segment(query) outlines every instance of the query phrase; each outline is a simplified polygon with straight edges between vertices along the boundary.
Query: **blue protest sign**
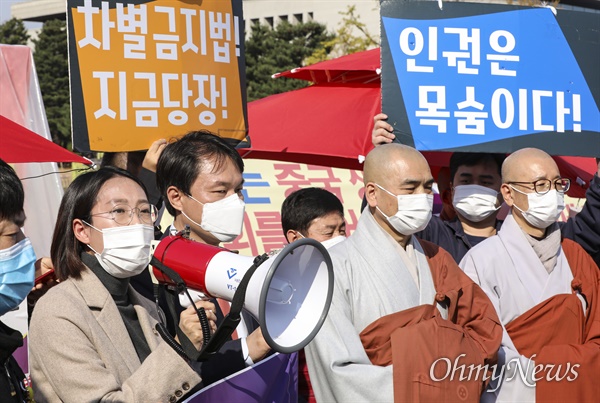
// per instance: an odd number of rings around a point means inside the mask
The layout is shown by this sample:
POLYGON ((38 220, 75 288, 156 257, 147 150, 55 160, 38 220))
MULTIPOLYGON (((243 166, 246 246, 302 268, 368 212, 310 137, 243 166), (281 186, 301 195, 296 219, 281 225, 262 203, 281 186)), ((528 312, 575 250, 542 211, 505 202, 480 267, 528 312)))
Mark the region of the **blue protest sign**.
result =
POLYGON ((600 64, 597 56, 600 46, 597 35, 593 35, 594 26, 600 26, 599 14, 559 10, 556 17, 551 8, 529 8, 483 4, 443 3, 443 10, 434 2, 400 2, 382 1, 382 107, 397 132, 400 141, 422 150, 509 152, 527 146, 536 146, 554 154, 600 156, 600 113, 598 107, 599 90, 597 79, 600 64), (570 35, 573 24, 578 24, 579 36, 570 35), (582 49, 583 43, 587 49, 587 55, 582 49))

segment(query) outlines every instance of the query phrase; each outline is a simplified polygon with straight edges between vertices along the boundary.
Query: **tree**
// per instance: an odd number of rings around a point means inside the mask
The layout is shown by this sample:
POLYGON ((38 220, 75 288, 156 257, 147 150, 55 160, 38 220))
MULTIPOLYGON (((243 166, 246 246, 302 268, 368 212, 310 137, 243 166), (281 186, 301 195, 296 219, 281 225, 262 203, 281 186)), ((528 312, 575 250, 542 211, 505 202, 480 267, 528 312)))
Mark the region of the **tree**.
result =
POLYGON ((44 22, 43 26, 37 40, 34 40, 35 46, 34 59, 50 130, 54 142, 70 149, 71 138, 70 105, 67 35, 65 22, 57 19, 44 22))
POLYGON ((283 21, 274 30, 266 25, 254 24, 251 28, 251 35, 245 46, 247 90, 249 101, 307 86, 308 82, 283 78, 275 80, 270 77, 276 73, 292 69, 304 65, 302 61, 333 38, 333 34, 327 33, 325 25, 314 22, 292 24, 283 21))
POLYGON ((364 23, 360 21, 360 15, 356 15, 356 6, 352 5, 347 7, 346 11, 339 12, 343 17, 335 36, 318 48, 311 56, 306 59, 306 64, 309 65, 332 58, 366 50, 379 45, 378 39, 369 33, 364 23))
POLYGON ((13 45, 27 45, 28 40, 30 39, 30 35, 28 34, 23 21, 15 18, 13 18, 0 25, 0 43, 4 44, 13 45))

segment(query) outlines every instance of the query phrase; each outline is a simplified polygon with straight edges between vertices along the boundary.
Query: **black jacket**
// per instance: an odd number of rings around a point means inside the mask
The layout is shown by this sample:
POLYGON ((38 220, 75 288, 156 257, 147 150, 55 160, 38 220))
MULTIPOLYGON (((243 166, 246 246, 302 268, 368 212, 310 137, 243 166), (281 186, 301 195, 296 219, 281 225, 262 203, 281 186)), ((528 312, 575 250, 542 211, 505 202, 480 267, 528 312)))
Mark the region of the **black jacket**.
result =
MULTIPOLYGON (((194 363, 192 365, 202 378, 202 382, 193 390, 198 390, 245 368, 246 366, 243 356, 241 341, 240 339, 227 341, 220 350, 207 361, 194 363)), ((130 283, 134 289, 147 298, 154 301, 154 287, 148 269, 146 269, 140 274, 131 278, 130 283)), ((168 313, 169 311, 167 307, 166 300, 160 300, 160 306, 167 318, 168 330, 174 335, 174 322, 168 313)), ((258 327, 258 323, 246 312, 242 310, 242 315, 250 333, 258 327)), ((224 317, 217 300, 210 300, 216 306, 217 326, 220 324, 224 317)), ((184 311, 177 299, 175 303, 178 314, 184 311)), ((168 227, 164 233, 163 238, 169 235, 170 227, 168 227)))
MULTIPOLYGON (((472 246, 469 242, 459 219, 455 218, 449 221, 445 221, 434 215, 425 229, 415 235, 419 238, 433 243, 441 247, 449 253, 458 264, 472 246)), ((496 230, 499 230, 503 221, 496 220, 496 230)))
POLYGON ((563 225, 561 228, 563 238, 571 239, 580 245, 593 259, 598 267, 600 267, 600 178, 596 174, 590 184, 590 186, 586 192, 586 201, 580 213, 563 225))
POLYGON ((17 331, 0 322, 0 360, 2 367, 0 370, 0 401, 9 403, 16 402, 20 403, 24 402, 28 402, 29 395, 24 383, 25 379, 25 375, 12 355, 17 348, 23 346, 23 336, 17 331))
MULTIPOLYGON (((581 212, 564 223, 560 223, 562 236, 574 241, 584 248, 600 268, 600 178, 595 175, 586 193, 586 201, 581 212)), ((424 230, 415 235, 420 238, 438 245, 450 253, 458 264, 471 247, 464 232, 463 228, 458 218, 448 221, 443 221, 438 217, 434 216, 424 230)), ((496 221, 496 230, 500 229, 503 221, 496 221)))

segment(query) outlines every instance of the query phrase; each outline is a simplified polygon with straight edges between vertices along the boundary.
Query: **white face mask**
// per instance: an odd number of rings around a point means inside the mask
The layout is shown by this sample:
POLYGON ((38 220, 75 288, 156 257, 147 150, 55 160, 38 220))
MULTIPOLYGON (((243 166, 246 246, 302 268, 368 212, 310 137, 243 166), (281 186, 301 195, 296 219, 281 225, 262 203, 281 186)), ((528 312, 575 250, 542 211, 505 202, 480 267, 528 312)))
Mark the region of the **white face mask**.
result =
POLYGON ((497 211, 501 207, 496 207, 498 192, 492 189, 478 185, 459 185, 454 188, 453 206, 461 216, 472 222, 480 222, 497 211))
POLYGON ((242 233, 245 206, 245 202, 235 193, 225 198, 212 203, 203 203, 188 195, 189 198, 203 205, 202 222, 198 223, 193 220, 182 211, 182 213, 189 221, 215 236, 220 242, 230 242, 242 233))
POLYGON ((338 236, 330 238, 330 239, 323 241, 321 243, 326 249, 330 249, 332 247, 342 242, 346 239, 346 237, 341 235, 338 235, 338 236))
POLYGON ((127 278, 139 274, 146 268, 150 261, 151 257, 151 243, 154 238, 154 228, 148 225, 140 224, 126 226, 107 228, 100 230, 87 223, 92 228, 102 233, 104 248, 102 252, 98 253, 89 245, 90 249, 96 253, 96 257, 101 265, 108 273, 117 278, 127 278))
POLYGON ((564 205, 564 194, 557 192, 554 188, 547 193, 542 195, 534 192, 530 193, 523 192, 511 186, 512 189, 520 193, 527 195, 529 208, 525 212, 515 204, 512 205, 521 212, 525 220, 535 228, 544 229, 556 222, 565 206, 564 205))
POLYGON ((430 221, 432 215, 433 201, 433 195, 423 193, 419 194, 401 195, 395 195, 379 185, 375 185, 389 194, 397 198, 398 204, 398 210, 395 215, 389 217, 383 213, 379 207, 376 207, 379 211, 388 221, 393 228, 402 235, 411 235, 424 229, 430 221))

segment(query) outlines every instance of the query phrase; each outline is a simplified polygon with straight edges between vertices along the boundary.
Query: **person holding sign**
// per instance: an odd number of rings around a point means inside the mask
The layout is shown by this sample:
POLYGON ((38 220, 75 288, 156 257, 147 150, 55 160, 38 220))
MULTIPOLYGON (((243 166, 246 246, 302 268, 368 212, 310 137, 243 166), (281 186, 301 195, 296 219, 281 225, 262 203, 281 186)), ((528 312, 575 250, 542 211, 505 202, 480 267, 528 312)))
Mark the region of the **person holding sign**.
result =
MULTIPOLYGON (((145 269, 150 260, 150 246, 156 214, 156 208, 149 203, 147 193, 139 180, 126 171, 116 168, 108 167, 79 176, 66 191, 60 207, 51 247, 51 256, 60 284, 47 292, 37 303, 31 320, 29 338, 31 369, 36 401, 90 402, 95 401, 136 402, 177 401, 202 379, 185 357, 179 355, 156 331, 158 315, 154 304, 133 290, 129 283, 130 278, 145 269)), ((180 328, 198 349, 203 340, 199 317, 191 306, 181 323, 180 328)), ((212 330, 216 319, 213 305, 203 301, 196 305, 204 308, 212 330)))
POLYGON ((432 190, 433 180, 426 159, 413 148, 397 144, 390 144, 374 148, 366 157, 364 168, 365 193, 368 205, 361 216, 356 229, 345 241, 329 249, 335 271, 335 288, 329 313, 321 330, 305 349, 311 382, 318 402, 341 401, 387 402, 463 400, 478 401, 485 384, 484 374, 463 381, 455 377, 444 377, 435 363, 445 359, 457 360, 466 365, 485 366, 494 362, 500 345, 502 329, 493 306, 483 291, 461 271, 447 252, 431 243, 417 239, 413 234, 425 227, 431 217, 433 200, 432 190))
POLYGON ((493 303, 502 322, 504 330, 498 365, 506 368, 502 376, 490 384, 489 392, 484 394, 484 401, 571 401, 584 402, 597 400, 600 393, 598 378, 600 370, 600 272, 597 265, 581 246, 564 237, 556 220, 564 207, 564 193, 569 189, 570 181, 561 177, 557 165, 549 155, 538 149, 528 148, 517 151, 507 158, 502 167, 502 196, 511 209, 498 234, 482 242, 467 253, 460 265, 471 278, 482 287, 493 303))

